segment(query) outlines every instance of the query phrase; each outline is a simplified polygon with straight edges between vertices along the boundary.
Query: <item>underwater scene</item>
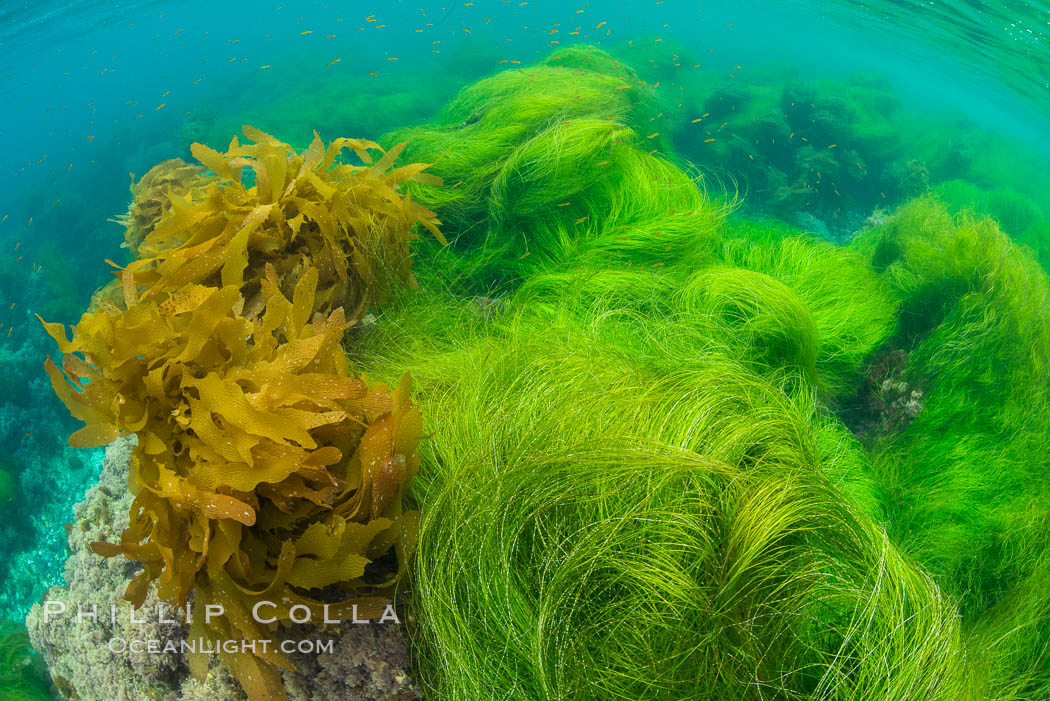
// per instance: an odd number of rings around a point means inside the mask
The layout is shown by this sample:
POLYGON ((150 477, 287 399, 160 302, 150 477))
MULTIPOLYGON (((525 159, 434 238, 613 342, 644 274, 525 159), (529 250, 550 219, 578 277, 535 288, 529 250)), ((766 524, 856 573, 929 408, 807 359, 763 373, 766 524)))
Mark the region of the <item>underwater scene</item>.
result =
POLYGON ((268 701, 1033 700, 1050 698, 1050 38, 1050 3, 976 0, 515 1, 251 2, 41 0, 0 6, 0 144, 0 701, 268 701))

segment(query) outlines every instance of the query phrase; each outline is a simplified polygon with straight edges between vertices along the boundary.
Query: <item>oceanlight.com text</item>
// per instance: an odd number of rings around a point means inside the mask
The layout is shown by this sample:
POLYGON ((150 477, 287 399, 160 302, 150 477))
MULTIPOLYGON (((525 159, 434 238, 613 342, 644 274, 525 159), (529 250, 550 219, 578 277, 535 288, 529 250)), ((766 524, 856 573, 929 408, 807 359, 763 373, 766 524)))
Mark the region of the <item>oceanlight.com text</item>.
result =
POLYGON ((215 641, 199 638, 195 640, 163 641, 152 639, 130 639, 115 637, 108 642, 108 650, 114 654, 216 654, 220 653, 233 654, 263 654, 275 650, 288 654, 295 653, 312 654, 333 653, 335 640, 306 639, 302 640, 232 640, 215 641))

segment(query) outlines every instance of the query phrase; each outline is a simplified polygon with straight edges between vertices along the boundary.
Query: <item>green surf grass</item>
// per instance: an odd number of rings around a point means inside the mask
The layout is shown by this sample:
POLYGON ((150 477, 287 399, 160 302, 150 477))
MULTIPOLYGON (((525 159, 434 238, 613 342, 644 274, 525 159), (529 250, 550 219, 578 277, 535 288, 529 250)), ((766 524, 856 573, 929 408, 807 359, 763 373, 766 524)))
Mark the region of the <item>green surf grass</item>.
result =
POLYGON ((934 699, 1035 698, 1050 692, 1046 464, 1045 441, 1050 432, 1050 324, 1046 274, 990 220, 951 212, 931 196, 917 200, 842 247, 782 227, 727 219, 732 203, 706 196, 704 182, 647 138, 654 103, 642 88, 620 89, 634 73, 597 49, 579 48, 529 68, 500 73, 465 89, 433 123, 389 135, 390 142, 409 138, 415 159, 436 160, 446 188, 417 187, 412 194, 438 211, 454 244, 442 250, 421 242, 416 267, 422 288, 388 305, 355 351, 358 366, 382 378, 410 370, 432 434, 413 493, 424 514, 411 585, 416 649, 427 696, 437 699, 618 699, 747 698, 934 699), (924 392, 915 415, 854 436, 849 413, 878 391, 886 358, 903 358, 900 374, 888 376, 924 392))
POLYGON ((7 621, 0 621, 0 697, 7 701, 46 701, 51 698, 44 663, 30 645, 29 639, 25 626, 7 621))

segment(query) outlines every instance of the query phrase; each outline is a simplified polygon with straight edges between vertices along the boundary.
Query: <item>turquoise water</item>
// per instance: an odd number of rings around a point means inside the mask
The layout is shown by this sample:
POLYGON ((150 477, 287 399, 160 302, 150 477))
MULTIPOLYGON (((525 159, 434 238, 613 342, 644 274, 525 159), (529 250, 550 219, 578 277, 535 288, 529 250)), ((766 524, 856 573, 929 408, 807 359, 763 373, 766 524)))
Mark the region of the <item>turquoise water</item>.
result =
POLYGON ((428 121, 463 87, 493 72, 531 64, 574 42, 595 44, 634 66, 666 105, 653 137, 709 175, 712 191, 726 188, 742 199, 741 215, 778 220, 835 241, 846 241, 865 219, 928 189, 978 209, 990 191, 1009 191, 1019 215, 1013 228, 1003 206, 994 211, 1006 232, 1034 250, 1044 265, 1050 257, 1050 145, 1050 6, 1025 2, 616 2, 482 1, 452 4, 393 2, 382 3, 46 2, 0 8, 0 55, 3 67, 0 132, 0 355, 0 469, 12 478, 0 510, 0 619, 20 621, 49 585, 62 584, 66 524, 73 507, 101 470, 101 451, 75 451, 64 444, 75 423, 51 391, 42 367, 45 355, 58 353, 34 317, 73 324, 108 276, 106 260, 127 263, 122 227, 110 219, 127 211, 131 181, 165 158, 191 159, 189 145, 198 140, 221 150, 244 124, 252 124, 302 149, 317 130, 326 141, 342 135, 375 138, 395 128, 428 121), (787 90, 848 102, 831 127, 855 135, 855 157, 812 162, 842 171, 830 191, 811 198, 788 196, 799 162, 757 142, 773 133, 756 132, 741 115, 753 109, 758 121, 783 98, 762 104, 765 94, 787 90), (725 109, 718 124, 703 120, 713 104, 725 109))

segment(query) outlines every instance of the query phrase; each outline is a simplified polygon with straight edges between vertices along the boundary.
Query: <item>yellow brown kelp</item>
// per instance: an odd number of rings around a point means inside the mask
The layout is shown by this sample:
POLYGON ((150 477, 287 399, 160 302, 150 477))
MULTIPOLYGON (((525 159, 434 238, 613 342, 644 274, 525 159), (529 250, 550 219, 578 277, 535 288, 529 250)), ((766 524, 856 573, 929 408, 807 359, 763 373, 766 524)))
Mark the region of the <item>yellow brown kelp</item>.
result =
MULTIPOLYGON (((123 304, 104 304, 81 318, 70 341, 60 324, 44 324, 63 354, 61 370, 49 358, 45 365, 55 391, 84 426, 70 437, 71 446, 94 447, 133 432, 138 438, 128 479, 135 498, 121 544, 95 543, 97 553, 143 562, 144 567, 124 596, 140 606, 152 581, 161 597, 182 607, 193 593, 192 640, 266 640, 272 633, 252 616, 252 606, 265 601, 264 616, 286 622, 294 606, 307 607, 315 619, 378 616, 414 548, 418 516, 401 508, 404 488, 418 470, 422 417, 410 398, 411 381, 407 373, 394 389, 352 374, 341 343, 346 331, 379 295, 397 281, 411 281, 406 243, 419 217, 437 234, 433 215, 399 196, 395 185, 420 174, 426 165, 417 164, 386 172, 397 153, 394 149, 368 168, 335 164, 339 150, 350 145, 366 161, 371 142, 338 140, 326 149, 318 138, 301 156, 268 135, 244 127, 259 144, 220 154, 195 143, 194 152, 219 178, 197 205, 176 197, 141 246, 142 257, 122 271, 123 304), (207 604, 222 604, 225 615, 204 621, 207 604), (255 186, 243 185, 240 168, 255 169, 255 186)), ((278 669, 294 669, 288 658, 270 646, 249 652, 219 654, 251 699, 285 698, 278 669)), ((205 654, 190 656, 191 669, 201 678, 208 671, 205 654)))
POLYGON ((281 288, 289 297, 298 279, 310 269, 317 270, 316 309, 327 311, 343 306, 349 319, 356 320, 371 303, 382 300, 396 284, 414 284, 408 247, 412 225, 418 221, 443 242, 434 213, 399 193, 397 187, 409 180, 435 185, 441 180, 422 171, 428 166, 416 163, 389 170, 405 144, 396 146, 374 163, 369 151, 382 149, 371 140, 337 139, 325 147, 318 135, 302 154, 261 131, 245 126, 244 134, 257 143, 239 146, 236 137, 224 155, 199 143, 192 146, 193 155, 224 181, 209 188, 202 203, 172 199, 172 212, 144 240, 140 259, 128 267, 137 286, 146 286, 145 298, 190 284, 235 285, 245 298, 245 314, 255 316, 263 303, 259 283, 266 264, 273 264, 281 288), (350 148, 365 165, 354 165, 336 162, 342 150, 350 148), (240 176, 245 166, 255 173, 251 187, 240 176))
POLYGON ((113 219, 125 227, 125 246, 137 256, 139 244, 153 230, 162 217, 166 209, 170 209, 171 198, 197 199, 216 178, 207 176, 204 168, 195 164, 187 164, 181 159, 169 159, 154 166, 137 182, 131 185, 132 202, 127 213, 113 219))

